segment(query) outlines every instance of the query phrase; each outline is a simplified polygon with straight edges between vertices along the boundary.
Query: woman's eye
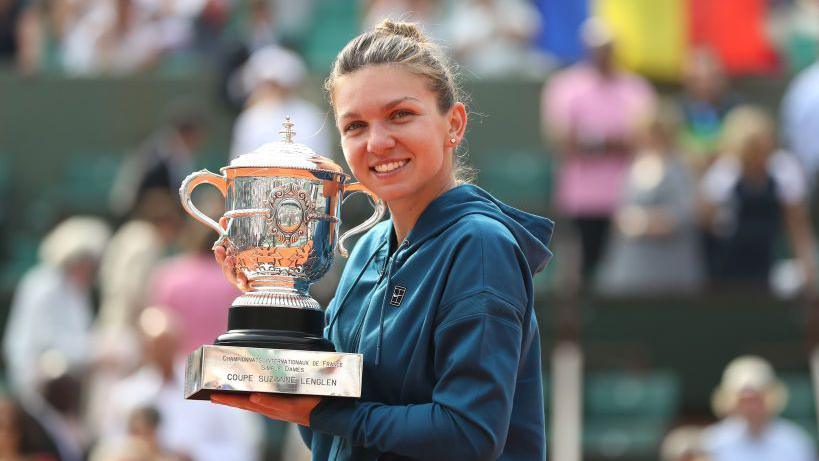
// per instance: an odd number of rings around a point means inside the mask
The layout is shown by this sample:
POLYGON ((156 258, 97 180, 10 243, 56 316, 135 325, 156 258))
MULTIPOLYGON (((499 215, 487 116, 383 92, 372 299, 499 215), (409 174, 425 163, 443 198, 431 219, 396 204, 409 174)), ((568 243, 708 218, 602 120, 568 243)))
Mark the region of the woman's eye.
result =
POLYGON ((349 132, 358 129, 364 126, 365 125, 361 122, 352 122, 344 126, 343 132, 349 132))
POLYGON ((410 111, 406 110, 398 110, 394 112, 393 112, 391 116, 392 119, 396 119, 403 118, 414 114, 410 111))

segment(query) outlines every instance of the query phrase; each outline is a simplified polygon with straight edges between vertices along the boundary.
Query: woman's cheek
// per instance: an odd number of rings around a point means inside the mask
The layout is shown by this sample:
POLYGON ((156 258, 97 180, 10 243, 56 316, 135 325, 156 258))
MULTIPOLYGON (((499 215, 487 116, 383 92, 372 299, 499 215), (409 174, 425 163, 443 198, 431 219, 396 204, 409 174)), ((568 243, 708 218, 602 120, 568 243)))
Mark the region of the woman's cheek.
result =
POLYGON ((350 169, 354 176, 356 176, 359 180, 367 171, 369 169, 366 162, 366 156, 360 148, 361 147, 354 144, 343 145, 342 146, 345 158, 350 169))

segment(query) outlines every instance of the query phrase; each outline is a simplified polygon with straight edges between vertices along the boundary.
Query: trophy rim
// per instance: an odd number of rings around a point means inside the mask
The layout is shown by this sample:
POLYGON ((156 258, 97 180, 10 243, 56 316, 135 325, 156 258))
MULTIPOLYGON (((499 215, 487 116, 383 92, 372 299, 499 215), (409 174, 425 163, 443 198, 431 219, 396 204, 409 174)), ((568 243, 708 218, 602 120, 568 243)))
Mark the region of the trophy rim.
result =
MULTIPOLYGON (((229 165, 220 168, 220 172, 224 173, 229 170, 253 169, 266 168, 282 170, 294 170, 324 173, 328 173, 343 177, 341 182, 346 183, 352 176, 342 170, 338 171, 332 169, 314 168, 299 166, 282 166, 281 164, 269 163, 271 164, 245 165, 229 165)), ((279 174, 267 174, 261 175, 256 172, 256 174, 248 175, 246 176, 284 176, 279 174)))

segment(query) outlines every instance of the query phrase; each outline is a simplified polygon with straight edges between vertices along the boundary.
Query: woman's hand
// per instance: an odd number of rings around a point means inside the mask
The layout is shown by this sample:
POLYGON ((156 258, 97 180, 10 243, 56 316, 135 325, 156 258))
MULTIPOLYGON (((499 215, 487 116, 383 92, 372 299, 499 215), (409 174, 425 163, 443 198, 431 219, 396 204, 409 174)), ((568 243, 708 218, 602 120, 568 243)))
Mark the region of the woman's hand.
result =
MULTIPOLYGON (((237 273, 235 266, 236 262, 235 257, 228 256, 226 248, 224 245, 218 243, 213 246, 214 255, 217 262, 221 267, 227 279, 241 291, 246 291, 249 289, 247 277, 240 271, 237 273)), ((226 230, 228 221, 227 218, 223 217, 219 221, 219 226, 226 230)))
POLYGON ((254 412, 272 419, 295 423, 306 427, 310 426, 310 414, 320 401, 321 397, 305 395, 282 395, 258 393, 241 394, 213 393, 211 397, 211 402, 254 412))

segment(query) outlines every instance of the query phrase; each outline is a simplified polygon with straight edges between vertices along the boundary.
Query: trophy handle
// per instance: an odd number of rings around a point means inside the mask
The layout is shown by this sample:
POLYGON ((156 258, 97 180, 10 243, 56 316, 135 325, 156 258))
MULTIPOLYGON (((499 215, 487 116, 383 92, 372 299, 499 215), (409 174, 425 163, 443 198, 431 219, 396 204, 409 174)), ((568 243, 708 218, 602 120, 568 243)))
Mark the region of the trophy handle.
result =
POLYGON ((344 233, 339 238, 337 244, 337 250, 342 257, 347 258, 348 252, 344 245, 345 240, 351 236, 366 231, 375 225, 381 220, 385 213, 386 209, 385 203, 371 191, 365 187, 360 183, 352 183, 344 188, 342 203, 349 197, 357 193, 364 193, 368 195, 374 208, 373 214, 365 221, 344 233))
POLYGON ((226 236, 225 231, 213 220, 197 208, 192 202, 191 195, 194 189, 201 184, 209 184, 217 188, 223 196, 226 196, 227 186, 225 177, 213 173, 205 169, 187 175, 182 184, 179 191, 181 203, 186 212, 200 222, 216 231, 220 235, 220 240, 226 236))

